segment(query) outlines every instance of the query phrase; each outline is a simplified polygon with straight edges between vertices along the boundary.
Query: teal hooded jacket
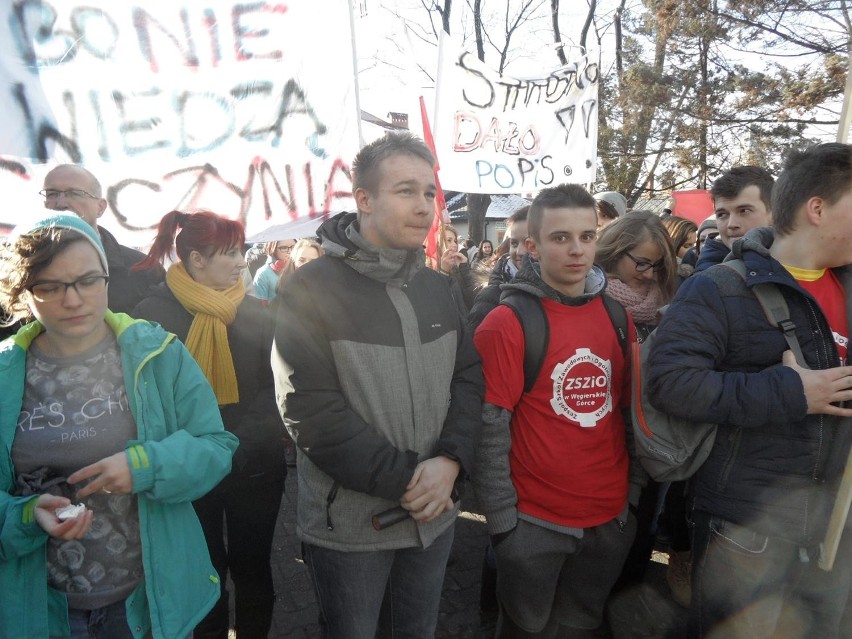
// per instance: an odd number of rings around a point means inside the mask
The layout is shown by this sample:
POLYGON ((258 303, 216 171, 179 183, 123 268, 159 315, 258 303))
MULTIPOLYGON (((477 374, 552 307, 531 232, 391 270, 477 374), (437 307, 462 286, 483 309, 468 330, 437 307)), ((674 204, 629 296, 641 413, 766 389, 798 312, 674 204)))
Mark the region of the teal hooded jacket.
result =
MULTIPOLYGON (((238 445, 237 438, 224 430, 215 395, 193 357, 176 337, 155 324, 107 311, 106 322, 117 336, 130 408, 137 426, 137 438, 125 446, 138 505, 144 579, 126 602, 128 622, 136 639, 150 631, 155 639, 185 638, 216 602, 220 595, 219 578, 211 564, 204 536, 191 502, 207 493, 230 472, 232 456, 238 445)), ((0 639, 36 639, 69 635, 66 597, 47 586, 46 543, 48 536, 34 519, 36 497, 13 497, 15 474, 10 455, 24 392, 27 349, 44 327, 34 321, 0 344, 0 377, 4 386, 0 398, 0 594, 0 639)))

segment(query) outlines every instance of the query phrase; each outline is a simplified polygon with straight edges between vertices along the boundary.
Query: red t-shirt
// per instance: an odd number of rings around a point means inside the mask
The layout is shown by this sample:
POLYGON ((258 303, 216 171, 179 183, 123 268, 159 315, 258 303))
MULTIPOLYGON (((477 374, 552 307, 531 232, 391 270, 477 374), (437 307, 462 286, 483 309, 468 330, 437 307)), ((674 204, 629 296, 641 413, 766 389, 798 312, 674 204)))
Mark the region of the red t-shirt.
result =
MULTIPOLYGON (((626 503, 628 483, 628 462, 625 427, 620 408, 629 401, 629 366, 624 357, 610 318, 600 297, 580 306, 564 305, 551 300, 542 300, 550 328, 549 346, 539 377, 529 393, 524 394, 524 337, 522 328, 510 307, 499 306, 486 317, 475 334, 475 343, 482 359, 486 385, 485 401, 512 412, 510 466, 512 480, 518 494, 518 510, 531 516, 565 526, 582 528, 600 525, 617 516, 626 503)), ((632 319, 629 323, 630 340, 636 340, 632 319)))
POLYGON ((833 338, 840 357, 839 365, 844 365, 847 357, 848 337, 848 323, 846 307, 846 297, 843 287, 832 270, 828 269, 821 271, 811 271, 787 267, 799 284, 813 296, 826 317, 833 334, 833 338))

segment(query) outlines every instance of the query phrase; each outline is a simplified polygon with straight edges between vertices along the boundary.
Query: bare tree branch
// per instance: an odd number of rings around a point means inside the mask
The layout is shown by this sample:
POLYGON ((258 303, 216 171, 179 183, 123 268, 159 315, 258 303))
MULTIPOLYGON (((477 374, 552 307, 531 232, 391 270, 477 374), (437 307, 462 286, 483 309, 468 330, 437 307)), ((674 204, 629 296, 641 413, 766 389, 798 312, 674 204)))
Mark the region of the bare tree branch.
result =
POLYGON ((582 28, 579 43, 583 50, 584 55, 587 50, 586 43, 588 32, 596 11, 597 0, 589 0, 589 7, 585 22, 582 28))
POLYGON ((473 12, 474 16, 474 23, 477 51, 477 56, 480 61, 484 62, 485 58, 483 38, 482 15, 481 10, 481 4, 482 0, 474 0, 473 12))
POLYGON ((785 33, 776 27, 763 24, 757 21, 750 20, 727 12, 716 9, 711 9, 710 13, 721 19, 747 27, 757 29, 777 36, 786 42, 823 54, 836 53, 837 48, 820 45, 814 41, 803 40, 790 33, 785 33))
POLYGON ((559 0, 551 0, 551 19, 554 42, 556 45, 556 54, 561 65, 567 65, 567 61, 562 44, 562 39, 560 31, 558 14, 559 12, 559 0))

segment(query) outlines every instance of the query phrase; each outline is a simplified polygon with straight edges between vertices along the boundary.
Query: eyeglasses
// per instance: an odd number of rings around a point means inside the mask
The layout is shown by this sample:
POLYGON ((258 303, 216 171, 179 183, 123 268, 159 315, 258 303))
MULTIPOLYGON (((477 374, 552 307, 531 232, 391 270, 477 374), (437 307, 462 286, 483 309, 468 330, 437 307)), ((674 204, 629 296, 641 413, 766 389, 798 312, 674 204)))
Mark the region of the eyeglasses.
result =
POLYGON ((714 233, 709 233, 702 237, 698 237, 698 244, 702 244, 709 240, 718 238, 719 234, 718 232, 714 233))
POLYGON ((109 280, 108 275, 88 275, 71 282, 45 281, 37 282, 26 288, 38 302, 51 303, 64 299, 69 288, 73 288, 81 298, 91 298, 103 292, 109 280))
POLYGON ((46 201, 54 201, 58 199, 60 195, 64 195, 68 199, 84 199, 82 198, 101 199, 81 189, 56 190, 54 189, 46 189, 39 192, 39 193, 46 201))
POLYGON ((280 245, 276 247, 276 251, 282 251, 291 252, 294 247, 295 246, 282 246, 280 245))
POLYGON ((665 266, 665 261, 662 259, 652 263, 645 260, 641 260, 634 257, 625 251, 625 255, 634 262, 636 272, 645 272, 651 269, 655 272, 662 270, 665 266))

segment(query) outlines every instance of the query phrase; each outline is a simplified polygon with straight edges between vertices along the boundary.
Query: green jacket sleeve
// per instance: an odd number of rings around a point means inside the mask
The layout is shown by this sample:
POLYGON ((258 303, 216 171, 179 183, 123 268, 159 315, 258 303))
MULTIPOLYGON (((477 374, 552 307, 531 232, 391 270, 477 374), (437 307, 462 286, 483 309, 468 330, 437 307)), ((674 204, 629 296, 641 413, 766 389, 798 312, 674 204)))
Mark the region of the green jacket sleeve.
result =
POLYGON ((0 561, 6 561, 35 551, 44 546, 48 537, 47 533, 35 522, 34 511, 38 495, 25 497, 14 497, 6 492, 0 492, 0 561))
POLYGON ((236 437, 224 429, 215 394, 197 364, 181 342, 176 340, 143 367, 136 395, 140 403, 136 417, 140 435, 138 440, 129 442, 126 448, 132 476, 134 493, 146 493, 147 498, 167 502, 179 502, 195 500, 213 488, 230 472, 232 456, 239 443, 236 437))

